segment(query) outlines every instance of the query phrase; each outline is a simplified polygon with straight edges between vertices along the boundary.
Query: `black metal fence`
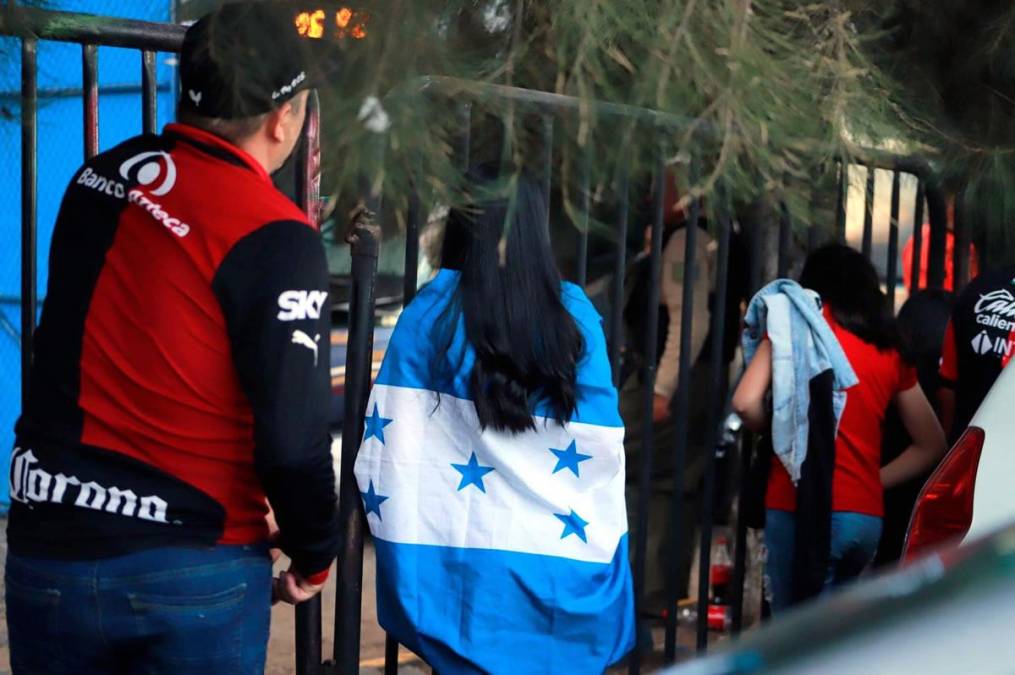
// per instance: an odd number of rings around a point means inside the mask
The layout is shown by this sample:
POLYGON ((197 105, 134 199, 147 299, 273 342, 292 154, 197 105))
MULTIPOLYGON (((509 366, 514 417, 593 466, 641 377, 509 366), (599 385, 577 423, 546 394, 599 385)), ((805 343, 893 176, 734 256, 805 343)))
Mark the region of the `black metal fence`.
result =
MULTIPOLYGON (((644 611, 649 504, 654 458, 652 413, 659 325, 649 320, 642 342, 641 403, 642 450, 638 455, 633 566, 639 619, 665 623, 664 657, 671 662, 678 654, 676 552, 694 545, 694 532, 681 532, 681 497, 690 426, 704 424, 706 448, 698 536, 697 623, 694 637, 699 651, 707 650, 709 574, 717 474, 715 460, 727 404, 730 371, 722 356, 724 336, 739 327, 727 324, 724 310, 711 311, 706 419, 691 419, 692 334, 695 309, 694 283, 684 283, 680 335, 679 379, 674 408, 676 441, 665 449, 673 458, 671 525, 668 535, 667 610, 654 617, 644 611)), ((25 395, 36 311, 37 95, 36 49, 40 39, 81 44, 83 119, 86 158, 98 153, 98 46, 116 46, 139 50, 145 132, 157 130, 155 52, 179 50, 185 30, 180 26, 32 10, 9 5, 0 15, 0 34, 20 37, 22 61, 21 127, 22 131, 22 390, 25 395)), ((363 419, 370 382, 379 235, 374 229, 360 228, 350 238, 353 263, 339 511, 345 537, 338 568, 333 660, 322 661, 322 614, 320 597, 296 608, 296 672, 305 675, 359 672, 365 520, 352 468, 363 432, 363 419)), ((644 301, 653 315, 660 299, 668 147, 665 133, 682 122, 658 112, 611 104, 597 104, 596 114, 629 122, 660 139, 652 164, 652 207, 648 222, 632 222, 634 177, 631 163, 620 160, 606 180, 613 229, 604 234, 591 234, 589 224, 598 205, 593 203, 592 146, 577 150, 577 240, 573 280, 584 286, 589 278, 590 249, 606 247, 611 268, 605 326, 615 381, 619 384, 624 351, 624 285, 630 260, 629 229, 648 225, 651 233, 648 254, 651 283, 644 301)), ((920 161, 873 154, 862 161, 868 169, 861 246, 868 256, 874 251, 874 167, 892 172, 891 212, 888 230, 886 284, 893 302, 898 269, 901 174, 918 176, 914 207, 913 278, 918 283, 922 247, 929 247, 928 287, 940 288, 945 280, 946 200, 929 167, 920 161), (931 223, 929 241, 921 234, 926 198, 931 223)), ((420 88, 426 97, 454 92, 461 132, 455 147, 462 168, 468 165, 474 156, 472 106, 477 103, 531 117, 540 131, 535 157, 549 192, 563 190, 555 163, 560 142, 554 131, 567 127, 586 105, 575 98, 528 90, 431 78, 420 88)), ((852 166, 840 165, 833 227, 828 232, 815 225, 797 229, 783 204, 775 209, 777 224, 753 223, 754 235, 774 236, 778 244, 774 274, 786 275, 795 256, 831 237, 846 240, 847 183, 852 166)), ((315 97, 297 163, 294 191, 313 220, 318 218, 320 168, 319 111, 315 97)), ((716 245, 716 280, 710 305, 721 309, 727 301, 734 196, 720 188, 713 199, 710 231, 716 245)), ((419 194, 407 198, 404 301, 410 302, 417 288, 420 231, 424 215, 419 194)), ((741 517, 735 526, 732 625, 734 635, 743 627, 743 591, 746 572, 746 528, 741 517)), ((956 289, 968 278, 968 226, 958 217, 954 229, 954 272, 956 289)), ((740 495, 753 443, 749 437, 738 443, 732 491, 740 495)), ((686 228, 684 280, 695 279, 699 227, 686 228)), ((387 641, 385 673, 398 672, 398 646, 387 641)), ((753 289, 767 276, 757 254, 751 262, 753 289)), ((635 652, 628 663, 631 674, 641 672, 643 653, 635 652)), ((696 223, 703 204, 696 199, 690 203, 688 223, 696 223)), ((383 194, 366 194, 376 209, 383 194)), ((689 159, 692 178, 702 157, 689 159)))

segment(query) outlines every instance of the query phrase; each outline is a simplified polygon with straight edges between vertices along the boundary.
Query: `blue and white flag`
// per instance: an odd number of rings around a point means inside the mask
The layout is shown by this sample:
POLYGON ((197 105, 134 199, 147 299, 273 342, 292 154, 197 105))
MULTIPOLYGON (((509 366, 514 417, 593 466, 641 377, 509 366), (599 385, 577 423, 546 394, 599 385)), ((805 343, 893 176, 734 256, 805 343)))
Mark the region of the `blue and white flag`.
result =
POLYGON ((628 558, 623 429, 599 315, 579 287, 564 283, 562 300, 577 322, 586 344, 578 370, 578 411, 566 427, 537 414, 535 430, 516 435, 481 429, 467 387, 475 355, 466 343, 461 319, 448 347, 439 328, 458 283, 458 272, 443 269, 404 311, 395 330, 368 405, 366 428, 355 471, 376 548, 378 613, 381 626, 441 673, 595 673, 618 661, 633 647, 635 631, 633 592, 628 558), (454 378, 435 378, 435 366, 453 368, 454 378))

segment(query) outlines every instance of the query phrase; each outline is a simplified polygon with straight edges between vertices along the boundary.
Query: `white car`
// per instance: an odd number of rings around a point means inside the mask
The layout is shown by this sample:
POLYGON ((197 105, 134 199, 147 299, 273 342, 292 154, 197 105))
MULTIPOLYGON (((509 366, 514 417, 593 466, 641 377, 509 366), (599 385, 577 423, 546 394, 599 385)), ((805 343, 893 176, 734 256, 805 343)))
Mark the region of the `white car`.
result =
POLYGON ((920 493, 909 525, 903 557, 909 561, 934 548, 953 540, 968 541, 993 532, 1015 521, 1015 489, 1012 484, 1015 473, 1015 366, 1004 369, 977 411, 963 435, 941 462, 920 493))

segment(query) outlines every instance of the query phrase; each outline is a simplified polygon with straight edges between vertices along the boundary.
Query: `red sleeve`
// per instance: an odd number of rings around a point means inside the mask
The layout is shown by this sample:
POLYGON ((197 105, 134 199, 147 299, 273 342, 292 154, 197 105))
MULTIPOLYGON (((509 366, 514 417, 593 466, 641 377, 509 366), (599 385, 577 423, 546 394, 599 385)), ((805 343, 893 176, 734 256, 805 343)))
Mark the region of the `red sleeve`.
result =
POLYGON ((946 386, 953 387, 958 378, 957 365, 957 354, 954 331, 952 322, 950 319, 946 327, 942 348, 942 353, 939 371, 939 375, 942 385, 946 386))
POLYGON ((900 392, 907 391, 916 385, 918 380, 915 367, 906 363, 900 356, 899 363, 899 383, 897 391, 900 392))

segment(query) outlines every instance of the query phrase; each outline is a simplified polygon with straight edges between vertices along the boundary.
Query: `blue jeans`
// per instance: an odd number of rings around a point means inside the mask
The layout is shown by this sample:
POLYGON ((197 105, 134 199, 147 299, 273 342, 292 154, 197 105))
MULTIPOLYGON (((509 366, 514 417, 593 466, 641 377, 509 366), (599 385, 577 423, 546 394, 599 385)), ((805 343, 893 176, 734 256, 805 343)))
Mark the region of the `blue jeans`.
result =
POLYGON ((188 548, 159 548, 108 559, 85 561, 61 561, 8 555, 6 570, 6 603, 12 668, 14 675, 84 675, 113 673, 190 674, 226 675, 263 673, 270 620, 271 561, 265 546, 220 546, 210 549, 188 548))
MULTIPOLYGON (((882 521, 880 517, 850 512, 833 512, 831 520, 831 546, 828 570, 824 585, 826 590, 858 577, 874 558, 881 537, 882 521)), ((768 509, 766 513, 765 540, 767 551, 766 574, 771 597, 771 612, 786 611, 792 604, 793 579, 792 575, 795 540, 795 513, 787 511, 768 509)))

